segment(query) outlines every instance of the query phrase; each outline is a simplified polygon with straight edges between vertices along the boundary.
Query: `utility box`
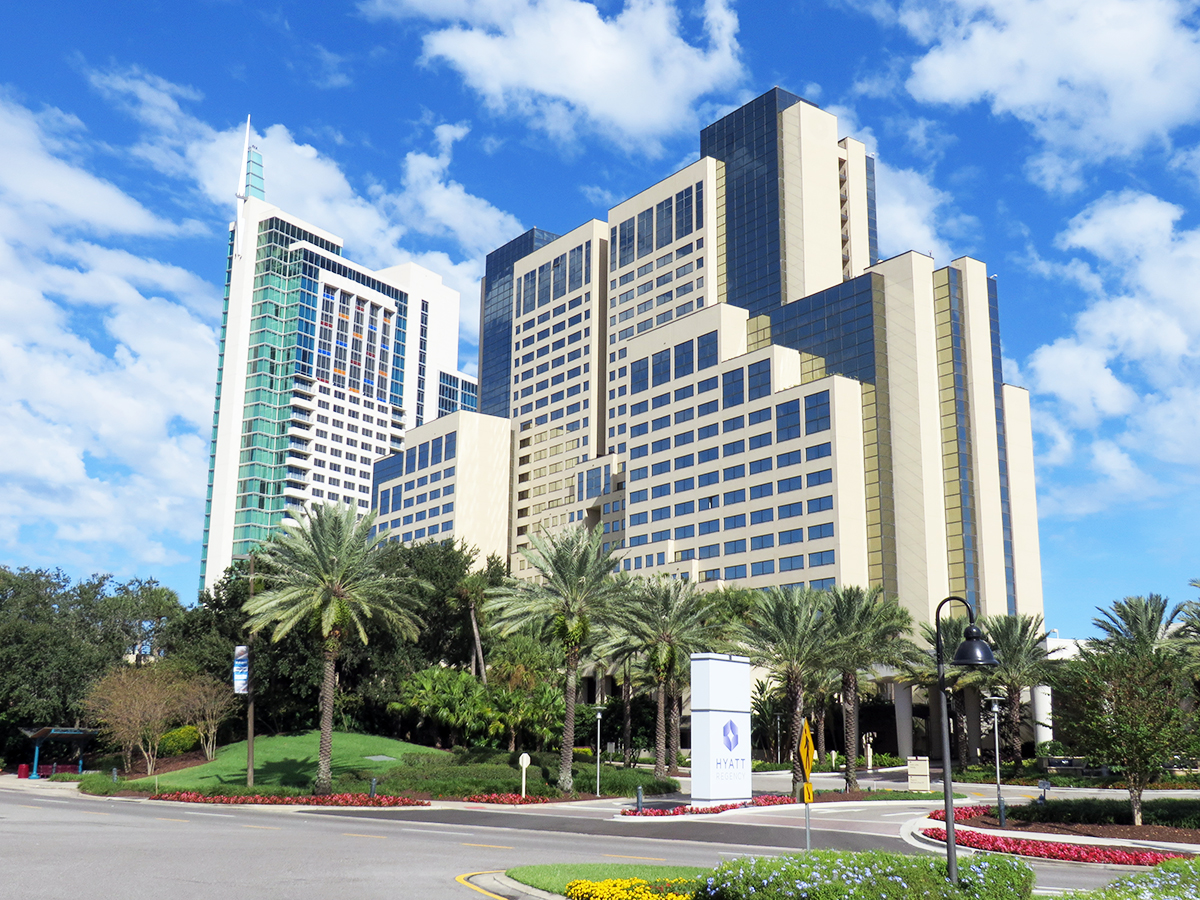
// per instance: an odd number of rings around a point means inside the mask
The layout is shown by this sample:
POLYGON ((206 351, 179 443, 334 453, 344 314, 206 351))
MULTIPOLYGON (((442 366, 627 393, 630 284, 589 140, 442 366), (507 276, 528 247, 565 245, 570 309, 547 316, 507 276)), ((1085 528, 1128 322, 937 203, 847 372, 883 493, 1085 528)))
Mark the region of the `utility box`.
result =
POLYGON ((927 792, 931 791, 929 757, 907 757, 908 790, 915 792, 927 792))

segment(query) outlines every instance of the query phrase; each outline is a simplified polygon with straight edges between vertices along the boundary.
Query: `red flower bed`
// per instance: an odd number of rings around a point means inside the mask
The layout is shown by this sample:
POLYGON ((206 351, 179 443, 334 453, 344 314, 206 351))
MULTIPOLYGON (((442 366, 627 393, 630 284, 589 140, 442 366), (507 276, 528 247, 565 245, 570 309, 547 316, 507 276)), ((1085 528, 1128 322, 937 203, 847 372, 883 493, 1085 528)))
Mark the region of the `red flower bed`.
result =
MULTIPOLYGON (((994 807, 986 805, 978 805, 974 806, 954 807, 954 820, 956 823, 966 821, 981 815, 986 815, 993 812, 994 807)), ((945 821, 945 812, 943 808, 929 813, 928 818, 938 821, 945 821)))
MULTIPOLYGON (((1127 865, 1153 866, 1169 858, 1189 858, 1187 854, 1153 851, 1126 850, 1112 847, 1009 838, 973 831, 956 831, 956 844, 972 848, 1029 857, 1079 862, 1104 863, 1127 865)), ((946 841, 946 831, 941 828, 929 828, 922 831, 925 836, 941 841, 946 841)))
POLYGON ((746 803, 730 803, 704 807, 698 807, 683 805, 670 808, 644 808, 640 813, 635 809, 623 809, 621 815, 628 816, 659 817, 712 814, 745 807, 746 803))
POLYGON ((659 817, 670 816, 714 814, 736 809, 791 804, 797 802, 789 795, 762 795, 749 802, 722 804, 704 807, 698 807, 682 805, 671 808, 644 808, 640 813, 635 809, 623 809, 621 815, 628 816, 659 817))
POLYGON ((149 799, 197 803, 232 805, 244 804, 257 805, 287 805, 343 807, 406 807, 431 805, 428 801, 396 796, 356 794, 345 793, 320 796, 280 796, 260 795, 238 796, 210 795, 192 791, 180 791, 152 795, 149 799))
POLYGON ((523 797, 519 794, 513 793, 489 793, 471 795, 464 798, 465 802, 470 802, 517 805, 546 803, 551 801, 549 797, 529 795, 523 797))

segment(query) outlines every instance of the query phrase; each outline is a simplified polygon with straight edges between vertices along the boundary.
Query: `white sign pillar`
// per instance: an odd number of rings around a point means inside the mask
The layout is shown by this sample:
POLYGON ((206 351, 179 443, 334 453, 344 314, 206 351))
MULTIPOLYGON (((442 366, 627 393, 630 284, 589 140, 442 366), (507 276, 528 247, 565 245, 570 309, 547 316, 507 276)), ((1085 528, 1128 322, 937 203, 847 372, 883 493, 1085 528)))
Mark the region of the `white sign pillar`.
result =
POLYGON ((751 666, 748 657, 700 652, 691 656, 692 759, 691 778, 691 795, 693 804, 708 804, 714 802, 747 801, 752 797, 751 774, 751 666))

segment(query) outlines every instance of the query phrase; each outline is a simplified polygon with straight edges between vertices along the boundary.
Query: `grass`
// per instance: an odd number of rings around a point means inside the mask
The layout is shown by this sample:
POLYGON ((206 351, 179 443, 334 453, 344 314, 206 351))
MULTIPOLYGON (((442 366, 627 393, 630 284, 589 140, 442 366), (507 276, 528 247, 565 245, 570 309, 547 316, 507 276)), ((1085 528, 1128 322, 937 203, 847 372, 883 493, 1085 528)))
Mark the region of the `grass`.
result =
MULTIPOLYGON (((260 737, 255 740, 255 785, 270 788, 308 789, 316 774, 319 745, 319 732, 315 730, 305 733, 260 737)), ((332 747, 332 768, 335 779, 341 774, 353 771, 385 772, 397 762, 369 760, 366 756, 385 755, 400 761, 413 755, 444 756, 445 752, 383 737, 348 733, 334 733, 332 747)), ((212 791, 227 787, 246 786, 246 741, 219 747, 216 759, 205 764, 158 775, 158 784, 161 791, 189 790, 212 791)), ((154 790, 155 778, 150 777, 124 783, 122 788, 134 790, 154 790)), ((91 779, 84 779, 85 792, 91 784, 91 779)))
POLYGON ((508 870, 505 875, 523 884, 556 894, 563 894, 567 884, 576 879, 596 881, 611 879, 640 878, 650 881, 666 879, 707 877, 711 869, 704 867, 601 863, 576 863, 523 866, 508 870))

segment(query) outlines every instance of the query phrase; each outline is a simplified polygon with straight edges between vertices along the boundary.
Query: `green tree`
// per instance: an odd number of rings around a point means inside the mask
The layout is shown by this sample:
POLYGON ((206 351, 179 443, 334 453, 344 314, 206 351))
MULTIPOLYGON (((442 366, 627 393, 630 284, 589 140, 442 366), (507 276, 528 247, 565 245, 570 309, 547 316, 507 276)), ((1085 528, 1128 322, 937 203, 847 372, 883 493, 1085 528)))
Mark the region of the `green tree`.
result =
POLYGON ((1143 644, 1097 642, 1062 664, 1056 686, 1070 695, 1079 712, 1071 727, 1075 741, 1084 752, 1120 767, 1128 787, 1134 824, 1142 825, 1141 797, 1144 790, 1177 755, 1194 755, 1197 744, 1194 715, 1186 711, 1195 701, 1195 694, 1178 655, 1159 648, 1148 648, 1143 644))
POLYGON ((490 590, 486 609, 499 633, 508 634, 536 625, 550 624, 553 637, 563 648, 565 657, 564 712, 558 788, 567 793, 574 791, 572 771, 578 669, 581 653, 594 622, 604 622, 622 589, 612 577, 615 561, 611 552, 603 549, 603 535, 598 527, 590 531, 578 526, 550 536, 530 536, 530 547, 521 551, 538 574, 531 580, 510 580, 503 585, 490 590))
POLYGON ((736 636, 750 650, 752 659, 769 670, 773 681, 783 692, 786 699, 786 714, 789 718, 786 751, 792 759, 792 789, 797 795, 803 783, 803 772, 797 751, 804 719, 804 688, 809 675, 828 666, 831 643, 826 614, 827 597, 823 592, 776 586, 760 593, 749 613, 749 620, 741 625, 736 636))
POLYGON ((832 667, 840 671, 844 736, 847 761, 845 781, 847 791, 856 791, 858 787, 856 765, 859 741, 858 716, 858 677, 875 667, 884 665, 899 666, 912 659, 918 651, 912 643, 904 637, 912 628, 911 615, 894 599, 885 598, 880 587, 865 589, 855 586, 840 586, 831 590, 825 608, 826 627, 830 642, 830 660, 832 667))
POLYGON ((715 608, 709 595, 698 590, 693 582, 660 576, 632 579, 615 612, 615 618, 640 653, 644 664, 654 679, 656 697, 655 778, 666 777, 668 748, 667 721, 668 704, 673 709, 675 705, 671 682, 680 680, 692 652, 706 652, 714 649, 724 640, 725 626, 714 614, 715 608))
MULTIPOLYGON (((967 720, 964 693, 967 689, 977 689, 984 683, 982 670, 972 667, 959 667, 952 665, 951 660, 969 622, 967 615, 952 615, 941 618, 940 625, 945 656, 944 674, 948 698, 948 711, 953 721, 953 735, 957 738, 954 748, 960 768, 965 769, 969 764, 969 745, 967 739, 967 720)), ((919 630, 926 646, 903 666, 915 683, 925 686, 929 694, 931 705, 936 703, 938 684, 936 661, 937 630, 932 624, 922 623, 919 630)))
POLYGON ((1172 641, 1172 629, 1186 605, 1181 603, 1169 608, 1169 600, 1161 595, 1152 593, 1147 596, 1131 596, 1113 602, 1109 609, 1096 608, 1101 615, 1093 619, 1093 625, 1102 632, 1104 641, 1112 645, 1127 647, 1138 652, 1162 647, 1172 641))
POLYGON ((1001 688, 1005 695, 1005 735, 1009 758, 1019 766, 1022 762, 1020 726, 1021 722, 1021 691, 1048 683, 1052 663, 1046 645, 1048 634, 1044 629, 1042 616, 1020 615, 983 616, 979 624, 997 660, 997 666, 982 674, 988 682, 1001 688))
POLYGON ((259 548, 270 569, 269 590, 246 603, 252 633, 272 625, 272 641, 278 641, 297 628, 305 630, 320 644, 323 665, 318 772, 314 786, 315 794, 328 794, 331 789, 331 750, 334 702, 336 693, 336 662, 344 640, 356 635, 363 644, 368 643, 367 621, 380 620, 392 630, 414 640, 418 635, 420 622, 411 609, 412 580, 383 572, 380 555, 373 551, 381 537, 371 535, 372 515, 358 521, 353 507, 338 508, 318 504, 306 513, 299 525, 289 525, 259 548))

